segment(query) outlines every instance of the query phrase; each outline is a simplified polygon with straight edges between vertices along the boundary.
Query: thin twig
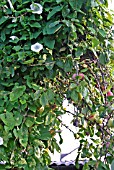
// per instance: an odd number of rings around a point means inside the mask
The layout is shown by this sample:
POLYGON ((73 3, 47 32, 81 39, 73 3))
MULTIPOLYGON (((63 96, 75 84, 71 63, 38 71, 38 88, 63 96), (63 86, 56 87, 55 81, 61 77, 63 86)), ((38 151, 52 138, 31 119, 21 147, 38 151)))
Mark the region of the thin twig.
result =
POLYGON ((75 134, 74 131, 71 130, 67 125, 63 123, 61 119, 57 118, 61 123, 61 125, 65 127, 67 129, 74 134, 75 134))

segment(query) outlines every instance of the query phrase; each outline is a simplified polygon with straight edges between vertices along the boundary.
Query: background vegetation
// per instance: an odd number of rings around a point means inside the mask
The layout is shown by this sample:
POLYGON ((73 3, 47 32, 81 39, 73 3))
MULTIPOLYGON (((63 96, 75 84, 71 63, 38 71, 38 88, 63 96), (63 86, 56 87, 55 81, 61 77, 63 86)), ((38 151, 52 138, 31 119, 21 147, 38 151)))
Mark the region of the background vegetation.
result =
POLYGON ((100 1, 96 0, 45 0, 41 1, 19 0, 3 0, 0 4, 0 92, 0 160, 6 162, 4 165, 0 165, 0 169, 12 169, 14 168, 28 170, 34 170, 38 169, 43 170, 49 169, 50 157, 47 150, 54 151, 54 149, 61 151, 54 136, 56 132, 59 132, 61 144, 62 139, 59 131, 62 123, 59 115, 65 114, 65 110, 62 106, 63 101, 66 97, 76 108, 73 121, 74 125, 79 127, 79 132, 73 135, 80 140, 80 145, 76 159, 76 167, 80 158, 88 158, 89 162, 85 164, 84 169, 89 169, 89 165, 98 170, 104 169, 108 170, 110 165, 114 168, 114 147, 113 149, 114 138, 113 134, 114 130, 114 102, 113 98, 114 88, 114 30, 112 30, 113 20, 114 14, 108 11, 108 1, 104 0, 100 1), (83 140, 86 135, 92 137, 97 134, 98 139, 93 139, 93 144, 89 145, 87 140, 83 140), (101 161, 102 156, 105 156, 105 162, 101 161), (80 77, 78 73, 83 73, 80 77))

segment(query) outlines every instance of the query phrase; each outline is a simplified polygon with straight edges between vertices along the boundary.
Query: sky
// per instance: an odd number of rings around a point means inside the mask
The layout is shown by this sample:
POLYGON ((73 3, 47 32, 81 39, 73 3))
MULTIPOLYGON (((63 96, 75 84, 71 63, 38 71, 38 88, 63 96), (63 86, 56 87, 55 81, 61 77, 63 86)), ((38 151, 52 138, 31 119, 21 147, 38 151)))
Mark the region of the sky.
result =
MULTIPOLYGON (((61 127, 62 133, 61 133, 63 140, 63 144, 61 146, 61 153, 64 154, 62 153, 67 153, 71 151, 79 146, 79 140, 76 140, 73 135, 72 132, 71 132, 66 128, 63 126, 61 127)), ((71 123, 72 119, 73 118, 71 114, 67 114, 67 113, 61 117, 62 120, 64 124, 66 124, 72 131, 76 132, 76 128, 73 125, 73 123, 71 123)), ((68 109, 66 110, 69 111, 73 113, 73 109, 74 109, 72 105, 70 104, 69 106, 68 103, 69 102, 65 101, 64 100, 63 107, 68 109)), ((68 156, 66 156, 66 157, 62 159, 62 161, 67 160, 75 160, 76 155, 76 151, 74 152, 68 156)), ((56 150, 53 156, 53 154, 51 155, 52 161, 60 161, 60 153, 57 153, 56 150)), ((56 138, 59 143, 59 137, 57 133, 56 138)))
MULTIPOLYGON (((61 133, 63 140, 63 144, 60 146, 61 148, 61 153, 55 152, 56 153, 52 154, 50 152, 51 159, 52 161, 56 161, 59 162, 60 160, 60 155, 63 154, 70 152, 76 148, 79 147, 79 140, 76 140, 73 135, 69 130, 64 127, 60 128, 62 129, 62 133, 61 133)), ((77 129, 74 127, 72 121, 71 123, 72 119, 72 115, 66 114, 62 116, 62 120, 64 124, 65 123, 70 129, 72 129, 75 133, 77 129)), ((77 150, 76 150, 69 155, 63 158, 62 161, 66 161, 75 160, 77 152, 77 150)), ((65 101, 64 100, 63 107, 67 107, 67 110, 69 110, 73 112, 73 107, 72 105, 68 105, 68 103, 69 102, 65 101)), ((109 0, 109 8, 112 10, 114 10, 114 0, 110 1, 112 0, 109 0)), ((56 135, 56 138, 59 143, 59 137, 60 136, 56 135)), ((91 144, 91 139, 90 142, 91 144)))
POLYGON ((109 8, 113 10, 114 10, 114 0, 108 0, 109 2, 109 8))

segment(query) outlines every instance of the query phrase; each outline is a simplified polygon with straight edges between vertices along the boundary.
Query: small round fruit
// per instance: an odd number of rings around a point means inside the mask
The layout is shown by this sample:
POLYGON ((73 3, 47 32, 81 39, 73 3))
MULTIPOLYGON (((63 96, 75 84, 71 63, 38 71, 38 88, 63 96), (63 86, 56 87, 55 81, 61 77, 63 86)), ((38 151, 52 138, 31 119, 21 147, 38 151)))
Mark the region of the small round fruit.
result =
POLYGON ((96 86, 94 87, 99 88, 99 85, 97 84, 94 85, 96 86))
POLYGON ((86 65, 88 64, 86 64, 81 65, 85 68, 89 67, 86 65))
POLYGON ((79 73, 79 75, 78 75, 82 81, 84 78, 84 74, 83 73, 79 73))
POLYGON ((103 119, 101 118, 100 117, 97 121, 96 119, 97 123, 102 124, 103 123, 103 119))
POLYGON ((15 66, 14 69, 15 70, 18 68, 15 66))
POLYGON ((46 152, 49 153, 49 149, 47 148, 43 150, 46 152))
POLYGON ((50 132, 51 135, 54 135, 55 134, 55 130, 53 129, 51 129, 50 132))
POLYGON ((88 132, 86 132, 86 135, 89 136, 91 134, 88 132))
POLYGON ((75 133, 77 134, 74 134, 75 139, 79 139, 80 138, 79 134, 75 133))
POLYGON ((65 107, 63 107, 63 110, 66 111, 68 109, 65 107))
POLYGON ((53 110, 55 110, 57 106, 55 105, 57 104, 52 104, 54 105, 50 105, 50 108, 53 110))
POLYGON ((94 121, 95 120, 97 115, 94 113, 93 113, 87 118, 91 121, 94 121))
POLYGON ((103 92, 105 90, 105 86, 102 85, 101 88, 103 92))
POLYGON ((109 148, 110 144, 110 142, 107 142, 106 144, 106 148, 109 148))
POLYGON ((108 91, 107 94, 107 96, 113 96, 113 93, 110 91, 108 91))
POLYGON ((74 126, 77 127, 79 126, 79 123, 78 119, 75 119, 73 123, 74 126))
POLYGON ((114 119, 112 118, 110 118, 107 125, 109 126, 107 127, 114 127, 114 119))
POLYGON ((78 93, 78 99, 81 100, 83 99, 83 97, 81 93, 78 93))
POLYGON ((75 80, 77 75, 75 72, 72 76, 72 79, 75 80))

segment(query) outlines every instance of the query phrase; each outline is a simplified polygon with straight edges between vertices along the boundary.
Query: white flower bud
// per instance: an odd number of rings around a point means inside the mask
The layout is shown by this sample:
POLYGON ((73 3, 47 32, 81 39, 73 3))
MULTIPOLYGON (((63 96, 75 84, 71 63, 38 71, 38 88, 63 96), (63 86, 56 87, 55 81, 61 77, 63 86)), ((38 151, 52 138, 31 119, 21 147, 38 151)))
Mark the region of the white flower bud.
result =
POLYGON ((38 3, 32 3, 30 6, 30 7, 32 11, 32 13, 41 14, 43 9, 43 7, 38 3))
POLYGON ((13 40, 18 39, 18 37, 16 36, 11 36, 9 37, 13 40))

